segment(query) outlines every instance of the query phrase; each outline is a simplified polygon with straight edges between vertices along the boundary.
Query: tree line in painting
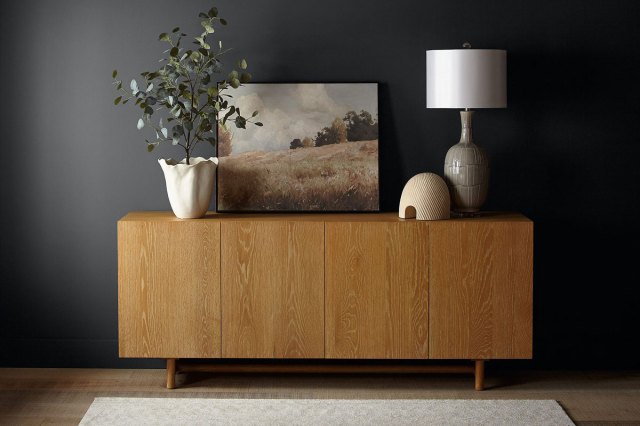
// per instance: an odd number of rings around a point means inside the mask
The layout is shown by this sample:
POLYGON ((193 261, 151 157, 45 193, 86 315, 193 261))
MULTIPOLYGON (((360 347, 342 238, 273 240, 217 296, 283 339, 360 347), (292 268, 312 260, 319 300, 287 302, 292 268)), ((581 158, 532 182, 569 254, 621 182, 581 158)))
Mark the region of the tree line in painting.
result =
MULTIPOLYGON (((361 110, 359 114, 354 111, 349 111, 342 119, 338 117, 333 121, 331 125, 323 128, 313 138, 308 136, 301 139, 299 138, 293 139, 290 145, 290 149, 317 147, 334 144, 353 142, 376 140, 378 139, 378 119, 373 117, 368 111, 361 110)), ((226 157, 232 154, 232 142, 233 136, 232 132, 223 126, 219 126, 218 131, 218 157, 226 157)))
POLYGON ((317 133, 313 139, 307 136, 302 139, 297 138, 292 140, 290 144, 290 149, 314 147, 351 142, 374 140, 378 139, 378 120, 373 118, 368 111, 362 110, 358 115, 355 111, 349 111, 342 119, 336 118, 330 126, 325 127, 317 133))

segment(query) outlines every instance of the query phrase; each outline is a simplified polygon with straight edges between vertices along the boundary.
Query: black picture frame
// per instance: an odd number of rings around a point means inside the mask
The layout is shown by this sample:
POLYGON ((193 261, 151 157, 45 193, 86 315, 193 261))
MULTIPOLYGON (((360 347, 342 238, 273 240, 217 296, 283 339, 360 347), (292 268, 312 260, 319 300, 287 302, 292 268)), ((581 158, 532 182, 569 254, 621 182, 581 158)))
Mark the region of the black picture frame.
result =
MULTIPOLYGON (((244 108, 243 116, 251 116, 251 111, 247 111, 248 104, 257 103, 258 116, 252 121, 261 121, 265 126, 255 128, 252 134, 244 134, 245 130, 234 128, 234 123, 227 123, 226 129, 234 133, 230 140, 226 131, 218 126, 216 152, 219 160, 216 189, 216 211, 222 213, 293 213, 380 212, 379 109, 379 84, 374 82, 340 83, 297 82, 277 83, 258 82, 245 84, 233 92, 232 104, 244 108), (292 138, 288 148, 284 144, 287 134, 292 138), (298 134, 291 127, 307 129, 298 134), (330 123, 322 118, 335 116, 330 123), (287 120, 297 120, 293 126, 287 120), (349 108, 357 104, 360 108, 349 108), (278 135, 272 138, 264 135, 278 135)), ((248 132, 255 125, 247 123, 248 132)))

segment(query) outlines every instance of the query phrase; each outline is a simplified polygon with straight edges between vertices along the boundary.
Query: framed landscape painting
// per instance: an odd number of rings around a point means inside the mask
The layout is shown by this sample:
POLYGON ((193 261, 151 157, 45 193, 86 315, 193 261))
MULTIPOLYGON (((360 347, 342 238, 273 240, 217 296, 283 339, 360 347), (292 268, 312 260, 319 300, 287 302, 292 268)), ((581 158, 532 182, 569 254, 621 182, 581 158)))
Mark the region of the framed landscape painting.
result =
POLYGON ((251 83, 234 90, 234 106, 247 114, 258 111, 257 119, 263 123, 262 127, 247 125, 247 129, 237 129, 231 122, 227 127, 218 126, 218 154, 217 210, 221 212, 315 212, 379 211, 378 108, 378 85, 374 83, 319 83, 281 84, 251 83))

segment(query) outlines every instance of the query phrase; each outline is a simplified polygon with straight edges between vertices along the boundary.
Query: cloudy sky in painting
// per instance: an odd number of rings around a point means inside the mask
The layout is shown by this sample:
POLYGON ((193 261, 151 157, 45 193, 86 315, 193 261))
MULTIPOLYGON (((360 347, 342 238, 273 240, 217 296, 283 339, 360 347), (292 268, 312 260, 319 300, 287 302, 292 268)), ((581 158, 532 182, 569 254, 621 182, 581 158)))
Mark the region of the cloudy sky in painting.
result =
POLYGON ((368 110, 375 118, 378 112, 377 95, 377 84, 359 84, 257 84, 249 84, 229 92, 233 97, 232 104, 239 108, 244 117, 249 117, 256 109, 260 114, 255 118, 265 124, 262 128, 248 123, 246 130, 238 129, 231 122, 228 127, 233 132, 232 155, 250 151, 270 151, 288 149, 292 140, 296 138, 302 139, 306 137, 314 138, 321 129, 330 125, 335 118, 343 118, 348 111, 368 110))

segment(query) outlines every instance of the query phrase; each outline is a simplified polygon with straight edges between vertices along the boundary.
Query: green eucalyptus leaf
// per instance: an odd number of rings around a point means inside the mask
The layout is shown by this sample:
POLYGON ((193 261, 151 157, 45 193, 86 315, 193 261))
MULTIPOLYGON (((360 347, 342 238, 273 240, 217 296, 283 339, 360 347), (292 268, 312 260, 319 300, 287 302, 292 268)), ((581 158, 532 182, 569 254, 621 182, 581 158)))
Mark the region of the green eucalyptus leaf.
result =
POLYGON ((235 124, 237 128, 246 129, 246 120, 242 117, 238 116, 235 120, 235 124))
POLYGON ((243 59, 238 62, 238 67, 244 70, 247 68, 247 61, 244 59, 243 59))
POLYGON ((166 33, 161 33, 158 38, 161 41, 166 41, 166 42, 170 41, 170 38, 168 34, 166 33))
POLYGON ((252 114, 252 117, 256 117, 257 116, 259 112, 258 111, 254 111, 252 114))
POLYGON ((235 89, 237 89, 240 85, 241 84, 239 79, 235 78, 231 80, 230 85, 235 89))
POLYGON ((227 21, 224 19, 220 19, 220 23, 225 26, 227 25, 227 21))
POLYGON ((180 31, 180 27, 176 27, 171 31, 174 33, 176 33, 180 31))
POLYGON ((114 69, 112 72, 112 78, 114 78, 115 79, 118 73, 117 70, 114 69))
POLYGON ((206 89, 209 96, 213 98, 213 97, 217 97, 219 93, 218 89, 214 87, 210 87, 206 89))
POLYGON ((236 112, 236 108, 233 106, 232 105, 225 115, 223 119, 223 122, 226 122, 227 119, 236 112))
POLYGON ((241 83, 248 83, 251 81, 252 77, 250 73, 247 73, 245 72, 241 74, 239 79, 241 83))
POLYGON ((177 47, 173 47, 170 51, 170 55, 171 57, 175 57, 177 56, 179 52, 179 48, 177 47))
POLYGON ((116 97, 114 101, 114 105, 118 105, 121 101, 122 100, 122 96, 117 96, 119 97, 116 97))
POLYGON ((148 106, 146 108, 145 106, 144 113, 148 115, 152 115, 154 111, 152 107, 148 106))
POLYGON ((208 16, 212 18, 217 17, 218 13, 218 11, 216 7, 212 7, 208 12, 208 16))
POLYGON ((193 123, 190 121, 185 121, 183 125, 186 130, 189 131, 193 130, 193 123))
POLYGON ((206 33, 210 33, 208 34, 214 33, 214 29, 211 24, 210 21, 206 20, 208 21, 202 21, 201 24, 204 29, 205 29, 206 33))
POLYGON ((201 11, 198 15, 198 17, 206 19, 210 18, 209 17, 206 13, 202 12, 201 11))
POLYGON ((259 122, 255 122, 257 123, 253 123, 257 126, 262 127, 263 125, 263 123, 259 122))
POLYGON ((144 127, 144 122, 142 118, 140 118, 137 123, 137 129, 140 130, 144 127))
POLYGON ((147 150, 149 153, 153 151, 155 147, 155 145, 150 143, 148 144, 147 145, 147 150))

